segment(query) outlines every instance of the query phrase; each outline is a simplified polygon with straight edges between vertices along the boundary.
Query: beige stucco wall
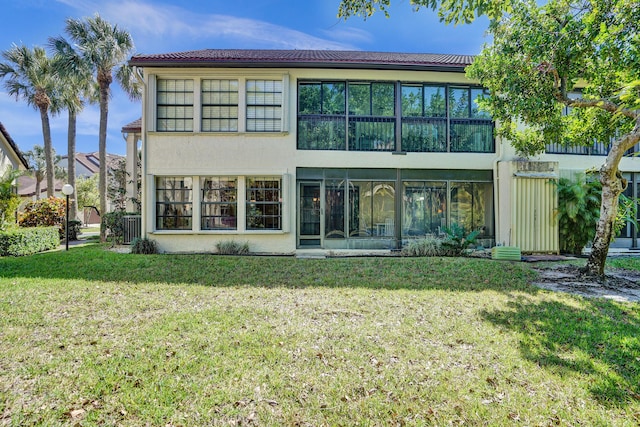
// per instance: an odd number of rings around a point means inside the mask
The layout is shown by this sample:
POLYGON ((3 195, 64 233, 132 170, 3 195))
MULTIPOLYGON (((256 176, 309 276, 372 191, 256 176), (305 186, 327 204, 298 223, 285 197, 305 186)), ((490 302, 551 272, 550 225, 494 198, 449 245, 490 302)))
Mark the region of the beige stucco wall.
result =
MULTIPOLYGON (((443 73, 408 71, 304 69, 300 70, 176 69, 172 70, 145 68, 146 91, 143 103, 144 110, 142 128, 143 234, 157 241, 162 251, 185 252, 214 252, 216 241, 224 239, 250 242, 252 252, 290 253, 296 250, 296 167, 339 168, 459 169, 492 170, 494 175, 494 198, 496 217, 496 243, 510 245, 511 199, 513 172, 509 162, 519 158, 514 149, 507 143, 496 140, 496 153, 409 153, 401 155, 388 152, 365 152, 296 150, 297 81, 301 79, 320 80, 371 80, 471 84, 462 73, 443 73), (283 197, 284 218, 283 231, 251 232, 241 230, 220 232, 174 231, 155 231, 154 176, 190 176, 211 175, 254 176, 275 175, 284 177, 287 183, 283 197), (283 78, 287 85, 284 91, 285 132, 276 133, 209 133, 189 132, 180 133, 154 132, 155 118, 155 80, 157 76, 167 78, 283 78)), ((601 156, 541 155, 530 160, 558 161, 560 169, 585 169, 600 166, 605 158, 601 156)), ((640 171, 640 158, 624 158, 621 164, 622 171, 640 171)), ((199 111, 194 107, 194 125, 199 127, 199 111)), ((240 107, 238 122, 245 120, 244 113, 240 107)), ((244 208, 238 203, 238 212, 240 219, 244 208)), ((245 100, 239 99, 241 107, 245 100)))

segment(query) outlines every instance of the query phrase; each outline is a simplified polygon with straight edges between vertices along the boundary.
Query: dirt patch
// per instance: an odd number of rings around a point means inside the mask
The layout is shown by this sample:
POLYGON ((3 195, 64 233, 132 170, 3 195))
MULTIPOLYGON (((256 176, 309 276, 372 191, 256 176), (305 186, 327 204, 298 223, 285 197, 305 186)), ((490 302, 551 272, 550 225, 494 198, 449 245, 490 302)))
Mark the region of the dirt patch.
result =
POLYGON ((599 281, 590 276, 583 274, 578 266, 570 265, 562 265, 550 267, 534 267, 539 274, 533 284, 544 289, 570 293, 588 297, 598 297, 627 302, 634 301, 640 301, 640 272, 621 269, 614 269, 608 270, 604 281, 599 281))

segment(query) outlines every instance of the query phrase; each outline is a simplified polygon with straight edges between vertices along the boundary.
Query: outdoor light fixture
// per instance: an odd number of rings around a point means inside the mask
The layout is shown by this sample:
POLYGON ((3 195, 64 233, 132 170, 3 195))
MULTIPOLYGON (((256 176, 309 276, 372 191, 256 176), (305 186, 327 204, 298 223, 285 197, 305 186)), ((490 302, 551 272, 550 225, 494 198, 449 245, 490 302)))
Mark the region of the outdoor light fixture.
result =
POLYGON ((73 186, 69 184, 65 184, 62 188, 62 192, 66 197, 66 221, 65 230, 66 235, 65 237, 66 249, 68 252, 69 246, 69 195, 73 194, 74 190, 73 186))

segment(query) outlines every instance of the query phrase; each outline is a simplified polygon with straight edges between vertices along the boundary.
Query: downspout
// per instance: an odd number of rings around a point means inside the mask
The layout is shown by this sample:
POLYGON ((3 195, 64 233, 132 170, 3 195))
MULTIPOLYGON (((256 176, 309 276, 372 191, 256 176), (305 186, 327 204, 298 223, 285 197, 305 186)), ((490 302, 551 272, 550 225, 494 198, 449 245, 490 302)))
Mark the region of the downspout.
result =
POLYGON ((503 159, 503 143, 502 138, 498 138, 500 142, 497 145, 497 155, 493 162, 494 186, 493 184, 494 196, 494 207, 495 211, 494 215, 495 221, 494 228, 495 226, 495 238, 496 236, 495 246, 499 245, 498 236, 500 229, 500 193, 499 188, 500 178, 499 174, 498 165, 503 159))

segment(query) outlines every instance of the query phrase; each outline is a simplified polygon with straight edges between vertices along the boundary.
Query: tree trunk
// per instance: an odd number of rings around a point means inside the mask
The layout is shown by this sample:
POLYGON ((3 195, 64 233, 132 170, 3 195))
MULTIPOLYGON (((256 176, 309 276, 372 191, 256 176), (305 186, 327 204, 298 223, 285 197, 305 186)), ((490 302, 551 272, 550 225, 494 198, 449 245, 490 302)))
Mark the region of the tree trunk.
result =
POLYGON ((53 197, 55 192, 54 175, 53 151, 50 127, 48 112, 48 108, 40 105, 39 109, 41 117, 42 128, 44 143, 47 190, 47 197, 53 197))
MULTIPOLYGON (((99 96, 100 102, 100 113, 99 136, 99 160, 100 164, 99 179, 100 207, 100 215, 107 213, 107 199, 106 195, 107 191, 106 187, 107 181, 107 175, 108 167, 106 157, 106 143, 107 129, 108 107, 109 84, 103 81, 100 81, 100 92, 99 96)), ((105 229, 101 226, 101 241, 106 241, 105 229)))
POLYGON ((36 200, 39 200, 41 196, 41 181, 43 181, 39 178, 36 178, 35 196, 36 200))
POLYGON ((619 196, 626 188, 627 183, 618 169, 621 160, 625 152, 636 144, 640 139, 640 119, 632 132, 613 142, 604 164, 600 170, 600 181, 602 185, 601 208, 600 218, 597 224, 595 236, 592 245, 591 252, 584 270, 588 274, 595 276, 603 280, 605 273, 605 266, 610 244, 613 238, 613 227, 617 216, 619 196))
POLYGON ((75 178, 76 176, 76 165, 75 161, 76 149, 76 113, 73 108, 69 109, 68 124, 68 151, 67 149, 68 165, 67 171, 68 179, 68 183, 73 187, 74 191, 73 195, 70 198, 70 218, 75 219, 77 218, 77 194, 75 178))
POLYGON ((597 224, 596 231, 591 250, 585 269, 588 274, 604 279, 604 271, 610 243, 613 237, 613 227, 617 216, 619 195, 623 192, 626 186, 623 182, 622 178, 616 167, 608 167, 607 161, 600 171, 600 180, 602 184, 601 211, 600 218, 597 224))

